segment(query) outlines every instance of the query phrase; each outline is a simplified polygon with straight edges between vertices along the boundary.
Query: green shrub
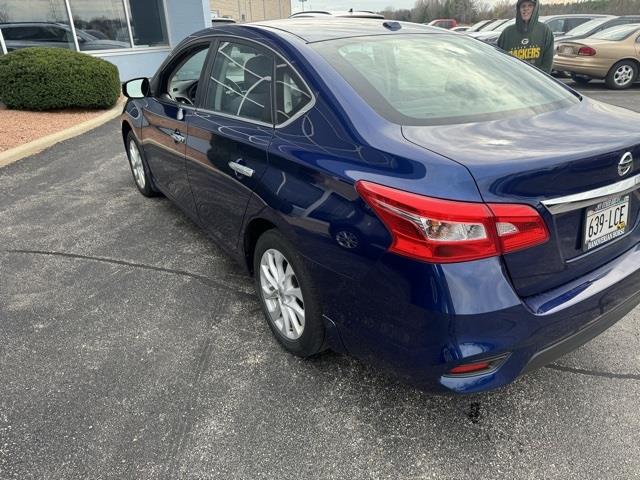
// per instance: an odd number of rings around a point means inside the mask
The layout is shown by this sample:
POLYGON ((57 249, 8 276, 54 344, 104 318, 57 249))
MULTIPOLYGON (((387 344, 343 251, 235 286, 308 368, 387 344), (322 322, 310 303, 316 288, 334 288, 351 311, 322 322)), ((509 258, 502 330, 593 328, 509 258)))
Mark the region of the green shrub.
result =
POLYGON ((46 48, 38 47, 17 50, 0 57, 0 101, 12 109, 41 110, 68 108, 110 108, 117 102, 121 89, 117 67, 103 60, 85 54, 58 48, 46 48))

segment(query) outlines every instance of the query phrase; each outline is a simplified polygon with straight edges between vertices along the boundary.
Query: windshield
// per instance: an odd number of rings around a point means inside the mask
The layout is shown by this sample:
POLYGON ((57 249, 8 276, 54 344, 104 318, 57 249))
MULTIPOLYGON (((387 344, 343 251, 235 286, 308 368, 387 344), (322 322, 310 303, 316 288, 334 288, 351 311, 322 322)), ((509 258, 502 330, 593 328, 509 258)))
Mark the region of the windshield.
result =
POLYGON ((530 114, 564 107, 580 101, 574 95, 538 70, 482 42, 464 36, 444 34, 406 35, 358 37, 320 42, 312 45, 341 75, 372 108, 389 121, 404 125, 430 125, 481 121, 521 114, 530 114))
POLYGON ((470 27, 467 31, 470 32, 474 32, 480 29, 480 28, 488 23, 490 23, 490 21, 485 20, 481 20, 470 27))
POLYGON ((491 20, 484 25, 479 28, 478 31, 487 31, 491 30, 491 28, 497 24, 498 24, 499 20, 491 20))
POLYGON ((494 32, 501 32, 505 30, 508 26, 516 24, 515 23, 515 19, 513 19, 511 20, 506 22, 494 30, 494 32))
POLYGON ((595 39, 607 40, 614 41, 619 41, 623 40, 627 38, 640 29, 640 25, 636 24, 625 25, 617 26, 606 29, 591 36, 590 38, 595 39))
POLYGON ((598 18, 586 22, 582 24, 567 32, 566 35, 571 36, 575 36, 582 35, 588 33, 593 29, 612 19, 608 18, 598 18))
POLYGON ((485 31, 500 31, 500 29, 504 24, 508 23, 508 20, 499 20, 490 26, 485 29, 482 30, 485 31))

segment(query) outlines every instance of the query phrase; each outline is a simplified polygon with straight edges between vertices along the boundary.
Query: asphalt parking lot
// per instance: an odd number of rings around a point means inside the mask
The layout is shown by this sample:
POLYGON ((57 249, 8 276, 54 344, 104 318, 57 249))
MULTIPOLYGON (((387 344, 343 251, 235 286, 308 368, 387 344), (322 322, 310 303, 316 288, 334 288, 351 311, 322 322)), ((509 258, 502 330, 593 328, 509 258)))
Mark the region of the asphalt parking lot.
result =
MULTIPOLYGON (((416 390, 346 356, 329 353, 312 360, 298 360, 280 349, 263 320, 251 280, 167 199, 144 199, 135 189, 121 143, 117 121, 0 170, 0 479, 170 478, 199 479, 490 479, 494 478, 621 479, 640 478, 640 310, 636 310, 598 338, 554 364, 519 379, 509 387, 482 395, 459 397, 433 396, 416 390)), ((597 82, 581 90, 587 95, 640 112, 640 85, 626 92, 610 92, 597 82)))

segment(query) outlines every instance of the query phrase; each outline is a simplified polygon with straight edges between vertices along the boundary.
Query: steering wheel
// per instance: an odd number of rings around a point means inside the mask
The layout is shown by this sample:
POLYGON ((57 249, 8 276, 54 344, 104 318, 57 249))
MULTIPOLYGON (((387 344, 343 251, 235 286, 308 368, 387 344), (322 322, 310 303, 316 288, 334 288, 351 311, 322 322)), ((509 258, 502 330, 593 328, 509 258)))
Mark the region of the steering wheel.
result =
POLYGON ((197 90, 199 81, 195 81, 187 90, 187 95, 191 105, 194 105, 196 100, 197 90))
POLYGON ((235 96, 241 96, 242 94, 242 90, 241 88, 236 82, 229 78, 225 78, 224 83, 227 88, 225 88, 224 92, 226 95, 235 96))

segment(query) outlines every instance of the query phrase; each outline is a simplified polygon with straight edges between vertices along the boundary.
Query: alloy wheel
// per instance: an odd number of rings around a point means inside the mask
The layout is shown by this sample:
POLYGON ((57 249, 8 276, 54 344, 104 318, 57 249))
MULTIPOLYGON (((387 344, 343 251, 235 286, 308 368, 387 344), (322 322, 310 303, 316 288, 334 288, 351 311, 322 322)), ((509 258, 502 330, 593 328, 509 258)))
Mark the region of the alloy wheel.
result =
POLYGON ((635 73, 632 67, 628 65, 624 64, 617 69, 614 74, 614 82, 619 86, 624 86, 631 82, 635 73))
POLYGON ((303 296, 295 273, 292 266, 280 251, 273 249, 267 249, 260 259, 260 292, 267 308, 270 320, 282 336, 289 340, 297 340, 303 335, 305 324, 305 313, 303 296))

